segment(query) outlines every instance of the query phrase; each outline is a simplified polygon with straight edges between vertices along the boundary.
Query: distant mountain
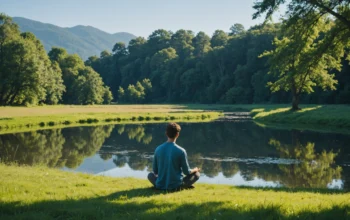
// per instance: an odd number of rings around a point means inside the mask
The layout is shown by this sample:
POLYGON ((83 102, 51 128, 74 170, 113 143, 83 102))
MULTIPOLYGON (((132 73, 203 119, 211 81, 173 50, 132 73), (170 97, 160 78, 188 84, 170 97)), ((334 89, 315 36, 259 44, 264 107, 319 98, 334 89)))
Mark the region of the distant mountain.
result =
POLYGON ((69 53, 76 53, 82 57, 84 61, 89 57, 95 55, 99 55, 103 50, 107 50, 111 51, 115 43, 119 42, 123 42, 127 44, 132 39, 136 38, 136 36, 130 33, 122 32, 111 34, 90 26, 85 26, 79 25, 74 27, 68 28, 64 28, 50 24, 43 23, 36 21, 24 18, 18 17, 13 17, 13 21, 18 24, 22 32, 31 32, 37 36, 37 38, 41 40, 46 50, 46 51, 50 51, 53 46, 65 48, 69 53))

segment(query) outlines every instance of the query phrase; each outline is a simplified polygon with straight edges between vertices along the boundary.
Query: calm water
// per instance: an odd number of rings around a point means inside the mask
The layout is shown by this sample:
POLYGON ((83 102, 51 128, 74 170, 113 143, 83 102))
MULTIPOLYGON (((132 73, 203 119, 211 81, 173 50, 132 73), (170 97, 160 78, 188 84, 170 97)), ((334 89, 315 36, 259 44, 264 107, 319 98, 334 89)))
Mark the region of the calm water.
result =
MULTIPOLYGON (((252 186, 320 188, 334 188, 350 190, 350 135, 309 132, 294 130, 279 130, 262 128, 250 121, 239 122, 229 121, 218 121, 210 123, 197 123, 189 124, 181 123, 182 131, 177 143, 186 149, 191 167, 197 166, 202 168, 202 174, 200 182, 252 186)), ((72 171, 119 177, 126 176, 145 178, 152 165, 152 158, 155 147, 167 140, 164 134, 165 124, 140 124, 138 125, 112 125, 92 127, 83 127, 35 131, 31 132, 0 135, 0 160, 5 163, 15 161, 21 164, 31 165, 40 164, 72 171)))

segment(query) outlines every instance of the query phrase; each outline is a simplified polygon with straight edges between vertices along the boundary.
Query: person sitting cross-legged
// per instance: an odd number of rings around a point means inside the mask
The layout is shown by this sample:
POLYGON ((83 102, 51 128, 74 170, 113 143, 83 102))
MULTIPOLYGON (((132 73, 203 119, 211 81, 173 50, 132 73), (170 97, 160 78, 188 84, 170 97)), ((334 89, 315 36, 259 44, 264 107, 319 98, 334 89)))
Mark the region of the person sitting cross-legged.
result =
POLYGON ((153 172, 148 174, 148 179, 157 189, 166 190, 175 190, 183 188, 193 188, 193 184, 199 179, 200 175, 200 169, 198 168, 190 169, 188 162, 186 150, 176 144, 176 140, 179 136, 181 129, 180 125, 173 123, 168 123, 166 130, 166 134, 168 138, 167 142, 164 143, 156 148, 154 155, 153 162, 153 172), (184 173, 187 176, 183 176, 184 173))

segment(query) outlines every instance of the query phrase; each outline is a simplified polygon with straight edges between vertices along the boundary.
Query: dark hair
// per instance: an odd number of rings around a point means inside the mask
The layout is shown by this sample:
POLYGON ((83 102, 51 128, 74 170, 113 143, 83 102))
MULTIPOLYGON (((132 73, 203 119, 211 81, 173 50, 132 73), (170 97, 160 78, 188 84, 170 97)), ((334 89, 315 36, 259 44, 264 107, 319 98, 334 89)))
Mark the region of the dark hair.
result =
POLYGON ((176 123, 170 123, 167 125, 166 132, 167 136, 170 138, 175 138, 177 134, 181 131, 181 129, 180 125, 179 125, 176 123))

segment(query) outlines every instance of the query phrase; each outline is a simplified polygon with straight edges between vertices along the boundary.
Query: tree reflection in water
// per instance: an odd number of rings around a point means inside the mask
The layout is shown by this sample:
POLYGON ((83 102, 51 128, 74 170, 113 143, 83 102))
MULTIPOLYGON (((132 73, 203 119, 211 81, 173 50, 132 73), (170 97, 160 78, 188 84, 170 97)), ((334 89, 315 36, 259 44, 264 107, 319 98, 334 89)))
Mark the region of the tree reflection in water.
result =
POLYGON ((212 178, 216 176, 220 173, 222 169, 221 166, 221 162, 217 160, 204 160, 204 162, 202 168, 202 172, 207 176, 212 178))
POLYGON ((22 133, 0 135, 0 158, 1 162, 6 163, 17 163, 21 165, 43 165, 53 167, 60 163, 59 161, 62 156, 62 152, 65 139, 62 135, 60 129, 55 130, 51 130, 37 131, 22 133))
MULTIPOLYGON (((184 133, 182 133, 178 143, 186 148, 191 167, 202 167, 202 173, 211 178, 216 178, 220 172, 224 177, 231 178, 239 173, 245 181, 251 181, 257 178, 267 181, 277 182, 288 187, 325 187, 334 179, 339 179, 341 175, 341 167, 334 167, 334 159, 338 155, 331 150, 317 154, 313 143, 308 143, 303 145, 299 143, 300 136, 304 135, 297 131, 276 133, 269 130, 266 131, 258 127, 245 124, 221 123, 211 124, 187 124, 183 127, 184 133), (244 161, 245 158, 249 159, 260 158, 271 158, 294 159, 301 162, 297 164, 284 163, 286 164, 248 162, 244 161), (243 159, 239 162, 224 159, 228 157, 243 159), (292 143, 283 145, 281 142, 291 140, 289 135, 292 135, 292 143), (280 142, 276 137, 281 138, 280 142)), ((129 160, 125 161, 125 156, 116 156, 113 163, 122 164, 128 163, 131 169, 136 170, 152 170, 152 158, 145 158, 141 156, 145 153, 152 155, 156 146, 166 139, 161 135, 164 128, 159 126, 145 125, 117 125, 118 141, 129 150, 135 149, 138 153, 128 153, 129 160), (144 140, 146 136, 150 136, 150 142, 144 140), (157 139, 152 139, 152 133, 155 138, 157 139)))
POLYGON ((240 171, 240 169, 237 163, 233 162, 223 162, 221 163, 223 174, 226 178, 230 178, 232 177, 240 171))
POLYGON ((115 155, 113 159, 113 162, 116 166, 120 168, 124 167, 128 160, 126 156, 122 155, 115 155))
POLYGON ((80 127, 75 130, 74 135, 70 134, 70 130, 63 130, 63 134, 66 138, 67 141, 63 151, 63 160, 65 160, 64 165, 69 168, 74 168, 78 166, 82 163, 85 158, 93 155, 99 150, 107 137, 109 137, 115 125, 104 125, 106 126, 88 127, 80 127))
POLYGON ((20 165, 42 165, 50 167, 65 167, 73 168, 79 166, 84 159, 85 158, 94 155, 101 147, 105 140, 112 132, 114 125, 104 125, 106 126, 92 127, 83 127, 71 129, 63 129, 43 130, 21 133, 8 134, 0 135, 0 161, 6 163, 16 163, 20 165))
POLYGON ((282 171, 282 175, 278 178, 281 183, 285 186, 292 188, 298 187, 309 188, 324 188, 331 183, 333 179, 340 179, 342 169, 338 166, 334 166, 335 161, 334 160, 337 155, 332 150, 328 152, 324 150, 319 154, 316 153, 314 148, 315 144, 310 142, 305 145, 301 145, 298 141, 295 146, 287 145, 283 145, 280 141, 273 139, 269 140, 269 144, 275 147, 280 152, 281 158, 290 158, 297 159, 299 163, 288 165, 279 164, 278 167, 282 171))
POLYGON ((126 125, 122 124, 124 125, 117 125, 117 130, 119 135, 121 135, 125 132, 126 132, 129 139, 130 140, 135 140, 140 143, 147 144, 145 145, 149 144, 152 140, 152 134, 150 133, 146 133, 143 125, 126 125))
POLYGON ((139 155, 130 155, 129 159, 129 163, 128 163, 131 169, 132 168, 134 170, 144 170, 146 167, 148 163, 148 159, 140 157, 139 155))
POLYGON ((101 155, 100 153, 100 158, 104 160, 105 161, 110 160, 113 156, 113 154, 109 153, 102 153, 101 155))
MULTIPOLYGON (((324 188, 335 179, 340 179, 342 169, 335 166, 335 159, 341 158, 341 161, 347 161, 348 150, 345 146, 348 142, 350 136, 328 135, 295 131, 278 131, 259 127, 251 123, 214 123, 204 124, 182 124, 182 132, 178 144, 186 148, 190 166, 202 168, 202 173, 211 178, 218 178, 219 173, 223 174, 224 178, 231 178, 237 174, 241 175, 245 181, 250 181, 256 178, 267 181, 277 182, 287 187, 305 187, 324 188), (264 163, 245 161, 259 158, 294 159, 300 163, 264 163), (342 154, 335 153, 328 147, 334 145, 328 140, 337 140, 337 152, 341 150, 342 154)), ((152 170, 152 156, 156 147, 166 140, 164 133, 165 124, 151 124, 143 125, 111 125, 92 127, 82 127, 62 129, 44 130, 13 134, 0 135, 0 161, 6 163, 15 162, 19 164, 32 165, 40 164, 51 167, 63 167, 74 168, 80 165, 86 157, 90 157, 98 152, 102 161, 113 161, 116 167, 120 168, 128 165, 131 169, 141 171, 152 170)), ((349 177, 344 166, 344 188, 347 184, 349 177)))

